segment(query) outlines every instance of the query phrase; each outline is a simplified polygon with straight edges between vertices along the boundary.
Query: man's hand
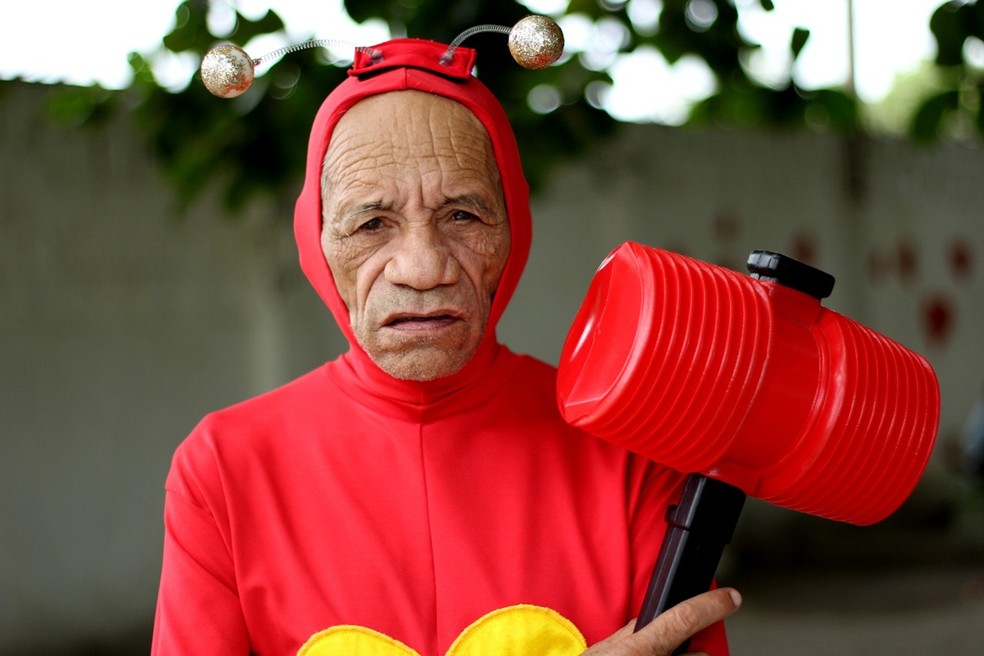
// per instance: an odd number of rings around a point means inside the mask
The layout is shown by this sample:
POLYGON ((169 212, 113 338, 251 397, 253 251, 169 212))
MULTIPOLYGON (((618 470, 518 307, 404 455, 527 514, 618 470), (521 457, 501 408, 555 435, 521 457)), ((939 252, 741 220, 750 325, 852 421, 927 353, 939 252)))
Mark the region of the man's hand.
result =
POLYGON ((727 617, 737 610, 741 603, 741 597, 735 589, 723 588, 704 593, 670 608, 637 633, 633 633, 635 619, 611 636, 588 649, 582 656, 670 656, 675 648, 699 631, 727 617))

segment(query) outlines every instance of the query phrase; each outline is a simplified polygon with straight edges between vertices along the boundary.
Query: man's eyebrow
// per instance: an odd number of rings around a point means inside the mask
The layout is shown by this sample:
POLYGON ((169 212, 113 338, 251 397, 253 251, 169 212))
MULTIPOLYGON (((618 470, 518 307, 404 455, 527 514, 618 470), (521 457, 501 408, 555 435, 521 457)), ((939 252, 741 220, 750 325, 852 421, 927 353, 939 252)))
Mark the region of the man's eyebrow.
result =
MULTIPOLYGON (((492 205, 483 194, 475 194, 468 193, 457 196, 444 198, 439 205, 440 208, 459 206, 469 207, 477 211, 488 212, 492 210, 492 205)), ((357 220, 368 214, 383 211, 391 211, 395 208, 395 203, 384 201, 372 201, 374 202, 359 203, 344 209, 341 213, 341 221, 357 220)))
POLYGON ((488 200, 484 195, 468 194, 452 197, 445 197, 440 207, 447 207, 456 205, 460 205, 483 211, 488 211, 492 209, 488 200))
POLYGON ((342 219, 344 220, 356 218, 379 211, 388 211, 392 209, 392 203, 380 201, 365 203, 361 203, 345 209, 342 214, 342 219))

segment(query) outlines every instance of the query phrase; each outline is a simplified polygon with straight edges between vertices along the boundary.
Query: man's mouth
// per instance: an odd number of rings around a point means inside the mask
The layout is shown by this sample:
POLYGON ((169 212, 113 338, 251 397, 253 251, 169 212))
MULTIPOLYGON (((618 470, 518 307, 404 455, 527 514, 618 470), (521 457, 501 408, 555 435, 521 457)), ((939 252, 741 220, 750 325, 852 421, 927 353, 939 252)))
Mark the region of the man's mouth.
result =
POLYGON ((431 329, 445 326, 460 320, 460 318, 449 313, 437 313, 426 315, 403 315, 395 316, 384 324, 385 327, 411 330, 416 329, 431 329))

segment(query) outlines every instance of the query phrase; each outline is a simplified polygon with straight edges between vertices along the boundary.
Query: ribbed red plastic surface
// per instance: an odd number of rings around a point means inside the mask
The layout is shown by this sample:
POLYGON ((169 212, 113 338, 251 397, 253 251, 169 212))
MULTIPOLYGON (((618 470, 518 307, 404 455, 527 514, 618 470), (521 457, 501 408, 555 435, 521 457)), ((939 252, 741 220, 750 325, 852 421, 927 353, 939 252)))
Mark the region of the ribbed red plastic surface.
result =
POLYGON ((885 518, 907 498, 929 461, 939 421, 939 393, 935 374, 923 358, 881 335, 827 309, 805 294, 667 251, 629 243, 615 250, 599 269, 571 329, 561 356, 557 393, 566 421, 679 471, 704 473, 737 486, 750 495, 802 512, 856 524, 870 524, 885 518))

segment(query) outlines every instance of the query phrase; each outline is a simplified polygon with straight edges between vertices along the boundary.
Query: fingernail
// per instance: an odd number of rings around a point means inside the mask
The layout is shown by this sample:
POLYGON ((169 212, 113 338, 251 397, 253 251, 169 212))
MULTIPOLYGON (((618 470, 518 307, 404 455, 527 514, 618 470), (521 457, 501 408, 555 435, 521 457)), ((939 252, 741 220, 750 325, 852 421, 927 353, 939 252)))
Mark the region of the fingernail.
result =
POLYGON ((732 588, 729 592, 732 600, 736 608, 740 607, 742 602, 742 598, 739 592, 732 588))

